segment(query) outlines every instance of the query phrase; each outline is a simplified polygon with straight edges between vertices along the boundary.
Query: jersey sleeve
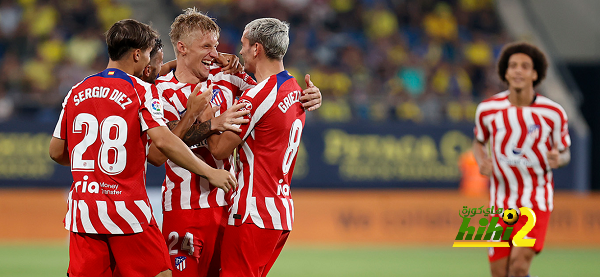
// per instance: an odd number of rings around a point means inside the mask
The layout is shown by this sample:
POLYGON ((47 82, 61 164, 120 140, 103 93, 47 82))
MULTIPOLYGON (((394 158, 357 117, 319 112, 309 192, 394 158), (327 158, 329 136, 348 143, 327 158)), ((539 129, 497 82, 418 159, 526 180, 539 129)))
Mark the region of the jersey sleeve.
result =
POLYGON ((236 92, 234 92, 235 97, 236 96, 240 96, 244 91, 254 88, 257 84, 252 78, 251 76, 244 72, 240 72, 235 74, 232 76, 232 84, 238 88, 240 89, 236 92))
POLYGON ((483 115, 482 117, 483 109, 482 104, 478 104, 476 111, 475 122, 474 133, 475 139, 481 143, 486 143, 489 138, 490 135, 488 126, 487 126, 483 120, 483 115))
POLYGON ((138 93, 143 94, 143 102, 140 108, 139 115, 140 120, 142 127, 142 132, 152 128, 160 126, 166 126, 164 119, 164 113, 163 106, 155 86, 150 84, 146 85, 139 85, 135 88, 143 91, 138 91, 138 93))
POLYGON ((571 143, 568 127, 568 121, 567 114, 561 106, 559 109, 561 118, 560 122, 560 126, 555 125, 552 131, 552 138, 554 143, 556 144, 559 151, 563 151, 570 147, 571 143))
POLYGON ((67 128, 66 109, 68 100, 70 97, 72 90, 66 95, 66 96, 62 104, 62 107, 61 112, 53 133, 53 137, 65 140, 67 136, 67 128))

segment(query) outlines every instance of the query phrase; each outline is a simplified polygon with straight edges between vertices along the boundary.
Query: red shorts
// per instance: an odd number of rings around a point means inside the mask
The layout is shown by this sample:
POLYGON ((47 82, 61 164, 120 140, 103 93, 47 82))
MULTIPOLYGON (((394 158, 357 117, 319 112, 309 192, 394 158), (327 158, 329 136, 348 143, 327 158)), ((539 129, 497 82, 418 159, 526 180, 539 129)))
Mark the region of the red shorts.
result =
POLYGON ((186 277, 190 276, 199 277, 211 276, 218 277, 220 268, 220 246, 227 219, 227 207, 209 208, 185 210, 176 210, 163 213, 163 234, 167 244, 171 262, 174 277, 186 277))
POLYGON ((266 276, 283 248, 286 241, 291 231, 280 230, 262 229, 251 223, 247 223, 239 226, 226 226, 222 244, 221 261, 221 277, 253 277, 266 276))
POLYGON ((123 276, 138 276, 142 277, 155 276, 160 273, 171 268, 166 246, 163 238, 157 226, 148 226, 144 231, 140 233, 120 235, 102 234, 90 234, 70 232, 69 253, 70 258, 68 272, 69 277, 92 276, 96 277, 123 276))
MULTIPOLYGON (((537 253, 541 252, 543 248, 547 231, 548 224, 551 212, 545 212, 535 209, 532 210, 535 212, 536 218, 536 223, 532 230, 527 234, 525 238, 532 238, 536 239, 534 246, 530 248, 537 253)), ((510 237, 509 243, 511 247, 490 247, 489 249, 488 258, 491 263, 502 258, 509 256, 512 248, 512 240, 516 234, 524 225, 527 221, 527 216, 523 215, 517 222, 513 227, 514 227, 510 237)), ((508 225, 501 219, 498 222, 505 230, 508 225)))

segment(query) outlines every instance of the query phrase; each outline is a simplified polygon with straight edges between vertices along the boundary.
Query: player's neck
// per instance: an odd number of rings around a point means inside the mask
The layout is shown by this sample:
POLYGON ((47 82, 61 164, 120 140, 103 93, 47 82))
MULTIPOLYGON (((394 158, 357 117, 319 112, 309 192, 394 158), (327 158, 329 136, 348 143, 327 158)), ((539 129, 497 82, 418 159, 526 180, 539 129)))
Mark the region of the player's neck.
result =
POLYGON ((271 76, 279 73, 285 70, 284 68, 283 61, 274 60, 270 60, 265 58, 264 60, 260 61, 256 64, 256 71, 254 74, 257 81, 258 84, 271 76))
POLYGON ((530 106, 533 102, 535 98, 535 92, 533 88, 534 87, 520 88, 513 88, 509 87, 509 91, 510 91, 508 98, 509 102, 514 106, 521 107, 526 106, 530 106))
POLYGON ((109 64, 108 62, 107 68, 115 68, 120 70, 130 75, 135 75, 135 64, 131 63, 130 61, 122 60, 114 61, 109 59, 109 64))
POLYGON ((192 71, 187 67, 183 58, 178 57, 177 62, 176 68, 174 73, 175 77, 180 83, 196 84, 206 80, 202 80, 192 73, 192 71))

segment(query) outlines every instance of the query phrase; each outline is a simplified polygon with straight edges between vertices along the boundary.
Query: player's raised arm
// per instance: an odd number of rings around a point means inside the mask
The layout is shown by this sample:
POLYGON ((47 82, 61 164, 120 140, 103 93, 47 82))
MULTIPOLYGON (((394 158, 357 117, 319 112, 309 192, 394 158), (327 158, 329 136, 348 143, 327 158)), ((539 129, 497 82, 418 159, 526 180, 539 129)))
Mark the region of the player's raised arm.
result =
POLYGON ((243 65, 239 62, 239 58, 236 55, 232 54, 218 52, 218 56, 215 60, 215 62, 221 65, 223 73, 228 74, 234 74, 239 73, 244 71, 244 69, 243 65))
MULTIPOLYGON (((174 122, 170 122, 167 124, 173 133, 177 136, 182 139, 187 136, 187 134, 196 121, 196 120, 207 108, 212 90, 212 84, 207 90, 200 94, 199 95, 200 86, 197 86, 191 94, 187 102, 186 111, 181 120, 174 122)), ((148 161, 155 166, 159 166, 166 162, 167 158, 162 152, 157 149, 156 145, 152 142, 148 154, 148 161)), ((212 110, 209 107, 208 110, 212 110)), ((192 145, 191 143, 186 145, 192 145)))

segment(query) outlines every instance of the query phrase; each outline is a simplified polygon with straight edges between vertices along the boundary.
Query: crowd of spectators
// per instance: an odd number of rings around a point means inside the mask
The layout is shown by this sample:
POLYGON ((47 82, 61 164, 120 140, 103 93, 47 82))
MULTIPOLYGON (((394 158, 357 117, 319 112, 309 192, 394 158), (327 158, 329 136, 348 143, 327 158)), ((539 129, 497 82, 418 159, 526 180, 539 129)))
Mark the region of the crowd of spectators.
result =
MULTIPOLYGON (((345 122, 353 120, 383 121, 389 120, 431 123, 456 122, 472 122, 476 105, 480 100, 504 89, 495 72, 495 61, 502 47, 509 39, 500 23, 492 0, 200 0, 161 0, 170 18, 174 18, 185 8, 195 6, 215 19, 222 29, 219 50, 223 52, 238 53, 240 44, 239 39, 246 23, 258 17, 276 17, 291 23, 291 43, 285 59, 286 68, 303 83, 302 76, 307 72, 321 89, 324 99, 322 108, 312 115, 312 119, 330 122, 345 122)), ((103 69, 108 62, 102 34, 114 21, 132 16, 132 7, 122 1, 106 0, 19 0, 0 2, 0 120, 10 115, 11 108, 20 113, 33 114, 42 120, 54 121, 61 102, 70 87, 86 76, 103 69)))

